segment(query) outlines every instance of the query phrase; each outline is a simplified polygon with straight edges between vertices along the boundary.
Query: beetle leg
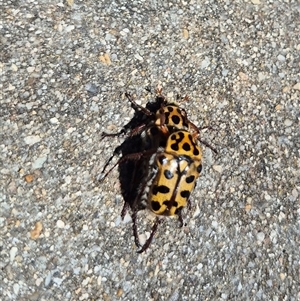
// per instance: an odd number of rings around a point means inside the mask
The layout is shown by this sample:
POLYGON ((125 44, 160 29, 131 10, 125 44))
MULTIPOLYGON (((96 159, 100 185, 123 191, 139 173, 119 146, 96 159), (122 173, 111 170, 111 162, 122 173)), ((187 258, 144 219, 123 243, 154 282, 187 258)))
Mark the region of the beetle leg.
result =
POLYGON ((151 233, 149 237, 145 243, 139 251, 137 251, 137 253, 141 253, 148 249, 151 243, 154 236, 157 231, 159 225, 162 221, 162 219, 158 217, 157 217, 155 222, 152 228, 152 229, 151 233))
MULTIPOLYGON (((99 177, 99 181, 102 182, 117 165, 128 160, 138 160, 142 158, 143 156, 147 156, 151 155, 156 151, 154 150, 147 150, 149 151, 145 151, 136 153, 128 154, 119 159, 105 174, 99 177)), ((111 161, 115 154, 108 160, 103 169, 101 174, 103 174, 110 161, 111 161)))
POLYGON ((125 202, 122 209, 121 214, 121 216, 122 220, 123 220, 127 212, 129 207, 129 203, 127 202, 125 202))
POLYGON ((198 139, 200 142, 201 143, 208 147, 209 148, 214 152, 217 154, 218 154, 218 151, 207 142, 201 139, 198 139))
POLYGON ((127 131, 123 128, 122 130, 116 133, 109 133, 111 134, 103 132, 101 135, 101 137, 100 141, 102 141, 104 138, 109 137, 118 137, 125 134, 126 132, 127 131))
POLYGON ((131 95, 132 94, 130 94, 126 92, 125 95, 127 98, 131 103, 135 111, 136 111, 140 110, 141 111, 147 116, 152 116, 154 115, 151 111, 144 107, 136 103, 131 95))
MULTIPOLYGON (((122 147, 120 146, 118 147, 114 150, 114 151, 113 155, 108 159, 103 168, 101 174, 103 174, 105 170, 111 161, 115 156, 120 154, 122 150, 122 147)), ((102 177, 100 177, 100 180, 102 180, 102 177)), ((111 170, 107 173, 109 174, 111 170)), ((114 165, 113 169, 115 167, 114 165)), ((105 177, 107 176, 106 174, 105 177)))
POLYGON ((133 231, 135 243, 138 248, 141 247, 141 246, 138 235, 137 224, 137 210, 134 210, 132 215, 133 231))
POLYGON ((177 215, 178 215, 178 219, 180 223, 180 226, 178 227, 183 227, 183 221, 182 214, 182 210, 180 210, 177 215))

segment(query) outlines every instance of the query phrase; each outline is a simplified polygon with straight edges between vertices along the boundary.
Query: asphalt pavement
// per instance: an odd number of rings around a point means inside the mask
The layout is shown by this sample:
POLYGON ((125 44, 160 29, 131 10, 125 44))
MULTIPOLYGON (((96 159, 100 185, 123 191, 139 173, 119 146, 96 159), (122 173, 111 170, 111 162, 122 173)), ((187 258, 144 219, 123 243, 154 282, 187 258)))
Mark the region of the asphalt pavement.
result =
MULTIPOLYGON (((300 6, 298 1, 173 1, 42 1, 24 1, 5 1, 1 2, 0 81, 0 154, 0 297, 1 301, 16 300, 152 300, 251 300, 300 301, 300 41, 300 6), (124 93, 129 92, 142 107, 154 100, 154 95, 147 90, 155 91, 159 86, 170 102, 186 95, 190 98, 180 104, 198 127, 214 127, 201 131, 201 138, 218 150, 218 155, 203 144, 203 170, 196 188, 191 196, 191 209, 183 212, 184 225, 181 229, 177 219, 167 217, 159 227, 150 248, 140 255, 134 242, 130 213, 121 219, 123 200, 117 167, 100 184, 98 180, 104 165, 125 137, 102 137, 102 132, 116 133, 133 118, 134 111, 124 93)), ((138 214, 138 230, 142 242, 150 235, 153 218, 147 209, 138 214)))

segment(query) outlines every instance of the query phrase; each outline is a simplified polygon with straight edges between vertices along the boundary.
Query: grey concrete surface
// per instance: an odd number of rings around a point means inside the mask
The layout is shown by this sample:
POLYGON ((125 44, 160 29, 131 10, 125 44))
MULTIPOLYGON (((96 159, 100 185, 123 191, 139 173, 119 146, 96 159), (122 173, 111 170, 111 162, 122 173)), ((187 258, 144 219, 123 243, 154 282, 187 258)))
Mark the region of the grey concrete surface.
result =
MULTIPOLYGON (((173 1, 41 1, 1 1, 0 50, 1 85, 0 248, 0 300, 4 300, 244 300, 300 301, 300 153, 300 7, 298 1, 173 1), (182 104, 193 122, 200 126, 213 125, 217 131, 202 131, 202 137, 220 151, 217 156, 204 146, 204 169, 191 199, 192 209, 184 213, 185 226, 179 229, 177 220, 169 218, 161 225, 150 248, 139 256, 133 239, 129 214, 123 222, 120 217, 123 202, 116 168, 101 185, 96 181, 102 167, 123 138, 107 138, 101 141, 102 131, 115 132, 131 119, 133 111, 124 95, 125 90, 132 93, 140 104, 144 105, 153 98, 144 88, 162 86, 164 94, 171 100, 178 94, 190 96, 190 100, 182 104)), ((144 210, 139 217, 139 229, 141 241, 148 236, 153 218, 144 210)))

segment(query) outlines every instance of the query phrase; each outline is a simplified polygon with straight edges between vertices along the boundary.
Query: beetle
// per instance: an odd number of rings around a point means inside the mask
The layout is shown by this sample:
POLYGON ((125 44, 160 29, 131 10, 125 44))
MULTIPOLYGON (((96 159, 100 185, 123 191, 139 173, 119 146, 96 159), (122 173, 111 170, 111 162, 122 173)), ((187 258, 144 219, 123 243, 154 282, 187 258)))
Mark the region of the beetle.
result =
POLYGON ((190 207, 190 196, 195 186, 202 169, 202 150, 200 146, 200 142, 217 152, 214 148, 200 138, 200 130, 211 127, 199 128, 188 119, 186 111, 177 104, 168 102, 159 91, 153 106, 143 107, 137 104, 129 93, 125 94, 135 111, 135 116, 120 132, 113 134, 103 134, 103 138, 109 136, 116 136, 127 134, 124 142, 116 148, 113 154, 103 167, 101 180, 102 182, 118 164, 120 173, 121 191, 125 201, 121 216, 124 217, 128 208, 132 211, 133 230, 135 243, 140 249, 138 253, 144 252, 149 246, 164 216, 177 216, 181 226, 183 225, 182 210, 186 206, 190 207), (142 247, 139 241, 137 226, 137 212, 147 207, 156 217, 149 237, 142 247), (106 172, 106 169, 113 157, 122 154, 121 158, 106 172))

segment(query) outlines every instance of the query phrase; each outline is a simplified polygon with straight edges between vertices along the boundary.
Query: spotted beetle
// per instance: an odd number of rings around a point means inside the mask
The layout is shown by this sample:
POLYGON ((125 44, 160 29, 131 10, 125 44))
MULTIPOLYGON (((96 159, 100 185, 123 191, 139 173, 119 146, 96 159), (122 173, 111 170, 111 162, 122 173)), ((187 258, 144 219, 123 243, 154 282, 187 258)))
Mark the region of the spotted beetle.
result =
POLYGON ((122 170, 128 173, 128 163, 133 167, 133 172, 129 181, 127 178, 124 185, 120 177, 122 193, 125 201, 122 213, 123 218, 129 206, 131 208, 135 243, 140 249, 138 253, 144 252, 149 246, 164 216, 178 216, 181 226, 183 225, 182 210, 186 206, 190 207, 190 196, 195 186, 202 169, 202 152, 199 142, 209 147, 215 152, 217 151, 199 137, 200 129, 188 119, 186 111, 174 103, 168 103, 164 97, 159 92, 156 105, 150 108, 145 108, 137 104, 129 93, 125 93, 136 112, 139 113, 140 119, 135 118, 119 132, 115 134, 103 134, 103 137, 110 136, 118 136, 129 132, 125 141, 127 143, 134 139, 140 139, 140 146, 131 151, 123 151, 123 145, 117 148, 112 156, 103 167, 101 181, 105 178, 115 166, 119 165, 120 175, 122 170), (148 208, 156 217, 149 237, 142 247, 139 241, 137 226, 137 214, 139 210, 148 208), (122 153, 122 157, 104 174, 109 163, 115 155, 122 153))

